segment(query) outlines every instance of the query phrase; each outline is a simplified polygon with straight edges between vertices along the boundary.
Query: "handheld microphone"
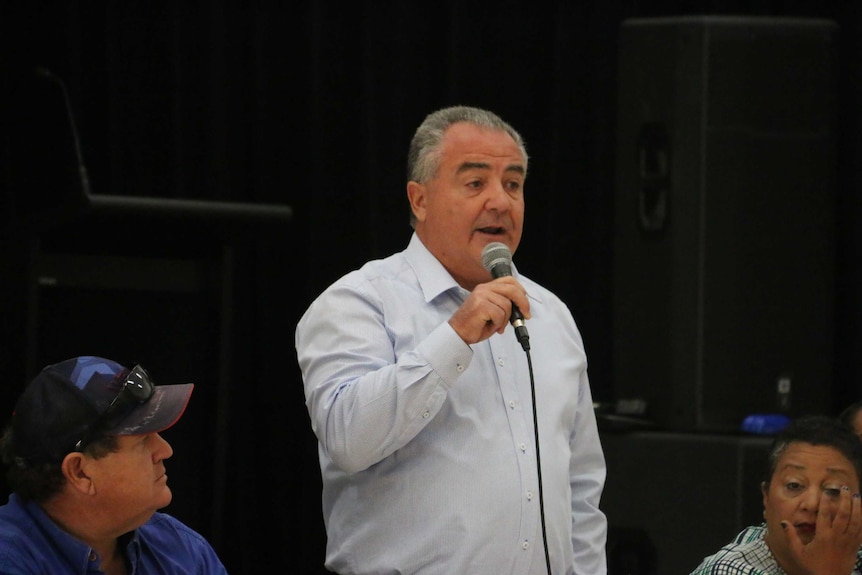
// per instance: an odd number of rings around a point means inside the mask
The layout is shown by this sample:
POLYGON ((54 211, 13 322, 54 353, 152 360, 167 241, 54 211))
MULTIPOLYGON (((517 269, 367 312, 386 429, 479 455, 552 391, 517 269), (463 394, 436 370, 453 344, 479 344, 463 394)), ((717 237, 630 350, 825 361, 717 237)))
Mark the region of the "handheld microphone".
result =
MULTIPOLYGON (((492 242, 485 246, 482 253, 482 257, 483 267, 489 271, 494 279, 508 276, 512 276, 512 254, 508 247, 504 244, 500 242, 492 242)), ((523 349, 526 351, 530 350, 529 336, 523 315, 513 302, 510 322, 515 329, 515 334, 523 349)))

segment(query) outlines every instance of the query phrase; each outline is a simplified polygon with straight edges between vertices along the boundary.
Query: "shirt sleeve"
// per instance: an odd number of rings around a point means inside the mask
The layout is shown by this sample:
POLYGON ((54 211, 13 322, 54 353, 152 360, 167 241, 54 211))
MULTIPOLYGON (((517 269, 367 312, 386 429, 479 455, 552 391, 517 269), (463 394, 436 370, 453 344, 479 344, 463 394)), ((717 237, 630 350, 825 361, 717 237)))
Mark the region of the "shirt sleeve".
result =
POLYGON ((444 320, 415 331, 414 340, 397 339, 387 324, 384 304, 376 294, 360 286, 341 283, 329 288, 311 305, 298 324, 295 336, 298 362, 302 371, 307 405, 313 429, 322 447, 335 465, 349 473, 361 471, 382 460, 409 442, 430 422, 443 404, 449 390, 471 361, 473 352, 444 320))
POLYGON ((607 562, 605 553, 607 536, 607 520, 599 505, 606 477, 606 466, 598 431, 587 372, 581 374, 576 428, 571 437, 570 481, 572 496, 572 522, 573 548, 576 567, 575 573, 587 573, 602 574, 607 572, 607 562))

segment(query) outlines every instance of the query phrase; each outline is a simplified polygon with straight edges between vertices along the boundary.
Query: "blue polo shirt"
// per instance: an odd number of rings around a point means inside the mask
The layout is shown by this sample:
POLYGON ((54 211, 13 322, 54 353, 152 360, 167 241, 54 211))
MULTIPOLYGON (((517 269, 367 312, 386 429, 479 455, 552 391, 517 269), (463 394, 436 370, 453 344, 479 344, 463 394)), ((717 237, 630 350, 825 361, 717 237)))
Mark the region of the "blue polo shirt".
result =
MULTIPOLYGON (((65 532, 51 520, 37 503, 23 502, 16 494, 12 494, 7 504, 0 507, 0 575, 20 575, 101 574, 100 558, 92 548, 65 532)), ((139 528, 121 537, 120 542, 125 548, 132 575, 189 575, 226 575, 227 571, 211 546, 201 535, 175 518, 164 513, 155 513, 151 519, 139 528)))

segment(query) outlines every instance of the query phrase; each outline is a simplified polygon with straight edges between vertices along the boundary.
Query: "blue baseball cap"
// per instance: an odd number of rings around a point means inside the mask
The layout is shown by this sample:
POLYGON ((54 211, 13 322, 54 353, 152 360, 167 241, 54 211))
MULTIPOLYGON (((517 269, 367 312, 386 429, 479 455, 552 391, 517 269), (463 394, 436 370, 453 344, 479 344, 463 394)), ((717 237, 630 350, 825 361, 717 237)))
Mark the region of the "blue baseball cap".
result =
POLYGON ((96 435, 140 435, 165 430, 177 422, 186 409, 194 384, 153 385, 146 371, 139 366, 129 369, 112 360, 94 356, 80 356, 44 367, 28 385, 16 403, 11 422, 11 448, 19 464, 32 464, 58 462, 67 454, 78 449, 86 437, 96 435))

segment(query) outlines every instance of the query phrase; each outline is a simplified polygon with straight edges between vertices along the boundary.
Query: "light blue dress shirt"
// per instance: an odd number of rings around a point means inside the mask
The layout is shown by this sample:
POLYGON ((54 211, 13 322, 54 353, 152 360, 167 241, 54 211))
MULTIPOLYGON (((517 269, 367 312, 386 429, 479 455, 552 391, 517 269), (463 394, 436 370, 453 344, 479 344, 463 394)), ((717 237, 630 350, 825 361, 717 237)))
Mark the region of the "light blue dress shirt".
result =
MULTIPOLYGON (((318 439, 323 488, 323 512, 327 535, 325 566, 338 574, 488 575, 547 574, 541 528, 539 490, 528 360, 511 327, 478 344, 466 346, 447 321, 468 295, 414 234, 405 251, 371 262, 339 279, 315 300, 297 324, 295 342, 311 424, 318 439)), ((569 310, 557 296, 513 270, 530 297, 529 334, 537 404, 547 540, 553 574, 603 575, 607 571, 605 551, 607 520, 598 507, 607 471, 595 420, 583 341, 569 310)))

